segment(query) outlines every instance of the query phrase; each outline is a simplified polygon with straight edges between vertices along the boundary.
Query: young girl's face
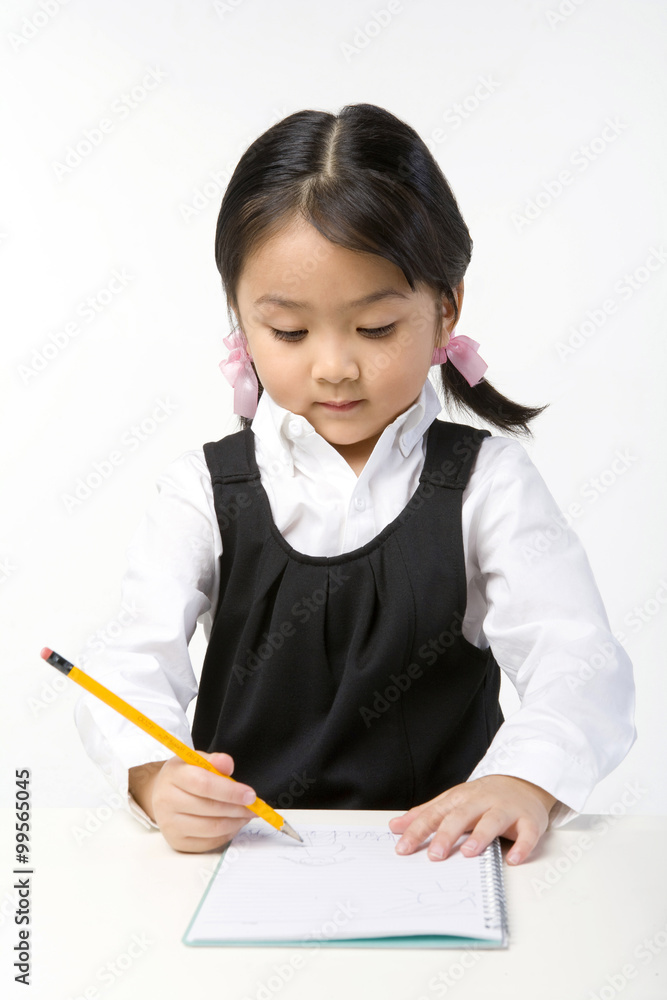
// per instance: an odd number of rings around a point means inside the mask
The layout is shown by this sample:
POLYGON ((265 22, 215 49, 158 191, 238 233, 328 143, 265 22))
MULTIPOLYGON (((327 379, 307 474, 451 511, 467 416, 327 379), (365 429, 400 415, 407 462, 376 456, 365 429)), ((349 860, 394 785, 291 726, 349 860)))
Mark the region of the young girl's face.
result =
MULTIPOLYGON (((437 308, 444 314, 442 343, 446 343, 454 322, 453 307, 444 299, 436 305, 433 292, 421 285, 413 293, 400 269, 380 256, 347 250, 328 241, 310 224, 300 219, 264 243, 246 263, 237 287, 238 317, 262 385, 277 404, 305 418, 359 473, 385 427, 417 400, 426 379, 434 350, 437 308)), ((462 284, 459 288, 459 307, 462 297, 462 284)))

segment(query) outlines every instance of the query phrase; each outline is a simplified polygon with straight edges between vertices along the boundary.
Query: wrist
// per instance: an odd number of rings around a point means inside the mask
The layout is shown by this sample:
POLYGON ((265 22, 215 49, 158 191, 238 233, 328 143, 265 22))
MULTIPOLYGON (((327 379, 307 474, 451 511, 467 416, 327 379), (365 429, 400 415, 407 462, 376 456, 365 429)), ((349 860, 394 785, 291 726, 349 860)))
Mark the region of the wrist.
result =
POLYGON ((514 777, 514 780, 521 782, 525 785, 529 786, 533 793, 537 796, 544 806, 548 814, 550 813, 554 805, 559 801, 557 798, 540 786, 525 779, 514 777))
POLYGON ((128 790, 132 797, 153 822, 156 822, 153 807, 153 792, 156 780, 165 761, 151 762, 129 768, 128 773, 128 790))

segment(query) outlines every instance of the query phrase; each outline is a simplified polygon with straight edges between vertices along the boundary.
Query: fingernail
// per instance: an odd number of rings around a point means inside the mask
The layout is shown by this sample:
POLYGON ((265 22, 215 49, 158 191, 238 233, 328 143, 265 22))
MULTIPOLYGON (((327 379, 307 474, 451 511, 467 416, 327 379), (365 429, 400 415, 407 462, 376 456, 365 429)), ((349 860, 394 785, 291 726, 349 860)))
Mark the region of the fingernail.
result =
POLYGON ((400 854, 404 854, 408 853, 409 849, 409 843, 402 841, 397 843, 396 848, 396 852, 400 854))
POLYGON ((468 838, 461 847, 462 851, 470 852, 476 850, 479 844, 474 840, 468 838))
POLYGON ((437 844, 432 846, 429 850, 429 857, 441 859, 444 857, 445 851, 444 846, 437 844))
POLYGON ((520 853, 516 852, 513 852, 508 855, 507 859, 508 863, 512 864, 516 864, 520 861, 521 857, 520 853))
POLYGON ((243 794, 242 800, 242 804, 247 805, 251 804, 255 801, 256 797, 255 792, 249 791, 243 794))

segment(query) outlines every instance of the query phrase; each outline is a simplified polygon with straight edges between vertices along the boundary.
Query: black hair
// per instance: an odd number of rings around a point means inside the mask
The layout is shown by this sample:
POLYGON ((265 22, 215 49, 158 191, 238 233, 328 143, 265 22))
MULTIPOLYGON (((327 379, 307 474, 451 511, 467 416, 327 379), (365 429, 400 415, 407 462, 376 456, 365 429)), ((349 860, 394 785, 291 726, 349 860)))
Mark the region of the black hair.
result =
MULTIPOLYGON (((472 239, 448 183, 432 154, 413 128, 381 107, 364 103, 344 106, 338 115, 322 111, 304 110, 291 114, 260 135, 241 156, 223 196, 215 233, 215 255, 228 305, 230 324, 237 325, 231 309, 238 311, 237 284, 246 260, 259 246, 297 217, 304 218, 331 242, 351 250, 377 254, 399 267, 414 292, 418 281, 426 284, 441 301, 443 294, 453 307, 455 322, 460 314, 454 291, 466 273, 472 251, 472 239)), ((530 435, 529 422, 547 407, 526 407, 503 396, 485 378, 472 388, 451 362, 438 366, 445 405, 473 412, 505 432, 530 435)), ((442 316, 440 308, 435 310, 435 333, 439 333, 442 316)), ((240 417, 241 428, 251 427, 251 419, 240 417)), ((259 394, 264 391, 258 376, 259 394)))

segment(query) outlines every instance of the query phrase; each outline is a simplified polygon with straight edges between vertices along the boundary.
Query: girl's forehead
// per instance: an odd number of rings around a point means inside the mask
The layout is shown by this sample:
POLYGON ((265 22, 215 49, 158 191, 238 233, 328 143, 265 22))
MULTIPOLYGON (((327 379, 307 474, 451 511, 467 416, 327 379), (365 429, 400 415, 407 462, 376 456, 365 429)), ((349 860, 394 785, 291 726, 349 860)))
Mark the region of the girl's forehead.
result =
POLYGON ((313 226, 305 223, 286 228, 266 239, 246 261, 239 277, 239 296, 250 300, 252 304, 284 305, 291 308, 306 307, 322 297, 340 299, 341 304, 362 306, 361 300, 374 295, 377 301, 384 297, 379 292, 393 291, 395 301, 413 299, 418 292, 411 289, 403 272, 392 262, 376 254, 352 250, 328 240, 313 226))

